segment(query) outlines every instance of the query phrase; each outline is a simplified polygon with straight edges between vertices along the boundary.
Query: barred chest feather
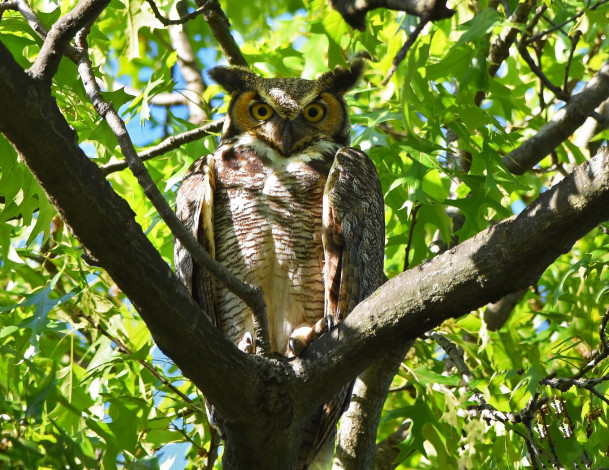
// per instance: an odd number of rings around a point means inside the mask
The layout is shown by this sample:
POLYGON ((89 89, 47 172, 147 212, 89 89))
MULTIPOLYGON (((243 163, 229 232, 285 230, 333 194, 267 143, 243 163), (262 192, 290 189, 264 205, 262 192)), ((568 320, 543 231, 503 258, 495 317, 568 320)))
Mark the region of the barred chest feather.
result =
MULTIPOLYGON (((224 150, 215 154, 216 185, 214 207, 214 222, 216 258, 240 278, 263 289, 267 308, 272 349, 283 354, 287 353, 287 342, 293 330, 303 323, 314 323, 324 315, 324 307, 322 225, 322 201, 325 184, 335 150, 327 151, 325 158, 321 152, 284 158, 266 154, 250 146, 238 145, 227 145, 224 150)), ((247 331, 253 331, 252 314, 243 302, 217 282, 217 312, 221 329, 236 345, 247 331)))

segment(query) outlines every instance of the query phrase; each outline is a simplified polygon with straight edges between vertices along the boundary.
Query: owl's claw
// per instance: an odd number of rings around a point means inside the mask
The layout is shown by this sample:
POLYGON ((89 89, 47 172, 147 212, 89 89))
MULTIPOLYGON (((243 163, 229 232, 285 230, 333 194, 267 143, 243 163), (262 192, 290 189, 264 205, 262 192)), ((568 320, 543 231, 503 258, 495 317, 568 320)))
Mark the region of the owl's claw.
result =
POLYGON ((294 357, 299 355, 303 352, 307 345, 303 338, 298 336, 293 336, 289 338, 288 343, 289 350, 288 357, 294 357))
POLYGON ((318 322, 318 323, 323 321, 324 320, 325 329, 322 333, 329 331, 335 326, 335 319, 333 315, 326 315, 323 319, 318 322))
POLYGON ((288 357, 299 356, 308 345, 324 333, 330 330, 334 325, 334 318, 329 314, 312 325, 306 323, 301 325, 294 330, 288 341, 288 357))
POLYGON ((254 340, 252 335, 250 332, 246 332, 241 340, 238 344, 238 348, 242 351, 247 354, 253 354, 255 347, 254 340))

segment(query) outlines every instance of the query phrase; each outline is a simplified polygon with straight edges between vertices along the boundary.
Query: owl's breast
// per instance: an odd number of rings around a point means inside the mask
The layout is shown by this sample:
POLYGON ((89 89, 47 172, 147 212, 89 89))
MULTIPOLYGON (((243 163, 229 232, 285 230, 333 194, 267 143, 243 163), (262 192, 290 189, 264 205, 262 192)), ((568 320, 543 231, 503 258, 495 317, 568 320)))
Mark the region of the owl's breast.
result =
MULTIPOLYGON (((280 165, 263 162, 254 151, 239 147, 216 159, 216 185, 214 211, 214 221, 216 244, 216 258, 242 279, 263 289, 267 306, 272 348, 282 353, 286 351, 288 339, 294 328, 305 322, 312 323, 323 316, 324 303, 323 286, 323 249, 321 236, 323 191, 327 177, 326 165, 312 165, 305 159, 294 158, 280 165)), ((218 311, 221 327, 234 342, 238 342, 251 323, 251 314, 240 300, 221 286, 218 286, 218 311)))

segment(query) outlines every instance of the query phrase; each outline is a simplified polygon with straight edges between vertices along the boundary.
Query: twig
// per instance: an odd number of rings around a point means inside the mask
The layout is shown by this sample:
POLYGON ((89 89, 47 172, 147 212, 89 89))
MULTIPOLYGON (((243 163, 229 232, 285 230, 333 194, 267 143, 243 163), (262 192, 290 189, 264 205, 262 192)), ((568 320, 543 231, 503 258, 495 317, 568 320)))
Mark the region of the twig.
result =
POLYGON ((417 220, 417 214, 419 210, 422 206, 420 205, 415 205, 413 208, 411 221, 407 244, 405 248, 405 256, 404 267, 403 271, 407 270, 409 266, 408 257, 409 259, 409 254, 412 244, 413 237, 413 233, 417 220))
POLYGON ((538 8, 535 14, 527 26, 518 45, 518 50, 523 58, 535 75, 540 79, 541 83, 553 92, 556 97, 564 101, 568 101, 570 97, 568 93, 555 85, 551 82, 532 58, 527 49, 528 44, 527 39, 533 29, 541 18, 547 7, 545 4, 538 8))
POLYGON ((609 354, 609 343, 607 337, 607 333, 606 331, 609 320, 609 308, 604 315, 601 323, 600 336, 601 342, 603 347, 603 351, 605 354, 609 354))
MULTIPOLYGON (((184 144, 195 141, 212 133, 220 131, 224 121, 221 119, 209 123, 196 129, 184 132, 170 137, 158 144, 143 151, 137 155, 142 162, 164 154, 179 147, 184 144)), ((102 172, 106 176, 114 172, 128 168, 128 164, 126 160, 108 164, 101 167, 102 172)))
POLYGON ((577 373, 573 377, 565 378, 555 378, 555 374, 551 374, 539 382, 558 389, 564 392, 573 386, 581 388, 585 388, 596 385, 602 382, 609 380, 609 374, 599 378, 580 380, 583 376, 598 365, 609 356, 609 350, 606 330, 609 320, 609 308, 605 313, 602 320, 600 330, 600 338, 602 346, 602 350, 577 373))
POLYGON ((170 19, 163 17, 157 6, 153 0, 145 0, 151 8, 156 19, 160 21, 164 26, 175 25, 183 24, 196 17, 202 13, 209 8, 208 5, 209 2, 205 3, 194 11, 183 16, 177 19, 170 19))
POLYGON ((579 30, 577 30, 574 35, 570 38, 571 40, 571 44, 569 56, 566 64, 563 85, 563 90, 568 93, 568 89, 569 75, 570 68, 574 55, 575 50, 578 43, 583 33, 579 30))
MULTIPOLYGON (((96 322, 91 316, 83 312, 78 312, 77 315, 85 319, 97 330, 111 341, 116 344, 118 351, 127 355, 132 355, 133 353, 119 338, 111 334, 100 322, 96 322)), ((137 359, 137 362, 141 364, 145 368, 156 378, 174 393, 187 403, 192 404, 193 400, 191 399, 177 388, 165 377, 160 374, 153 366, 143 359, 137 359)))
POLYGON ((204 17, 229 64, 232 65, 238 65, 248 67, 247 62, 243 56, 239 47, 233 37, 230 30, 230 24, 219 3, 218 0, 195 0, 196 5, 209 7, 203 11, 204 17))
POLYGON ((552 83, 543 72, 539 66, 535 62, 524 45, 524 42, 521 41, 519 45, 518 49, 521 55, 531 70, 540 80, 542 84, 552 91, 555 96, 561 100, 566 102, 570 100, 570 95, 552 83))
POLYGON ((416 39, 426 25, 430 21, 430 17, 421 17, 419 23, 409 36, 407 40, 404 44, 400 50, 396 55, 393 60, 393 64, 388 73, 386 77, 381 83, 382 87, 383 86, 387 85, 393 74, 396 72, 399 65, 404 59, 409 50, 414 43, 416 39))
MULTIPOLYGON (((246 305, 252 310, 254 317, 261 325, 260 330, 256 331, 258 343, 262 354, 268 354, 270 347, 268 324, 266 317, 266 307, 261 289, 250 285, 240 280, 231 273, 220 263, 209 255, 186 228, 178 218, 158 189, 143 163, 138 157, 123 121, 110 103, 105 100, 95 79, 89 53, 83 52, 78 68, 85 90, 95 109, 106 121, 117 138, 122 152, 131 170, 146 194, 175 237, 179 239, 197 263, 203 266, 227 287, 227 289, 243 300, 246 305)), ((89 30, 79 32, 76 38, 77 44, 84 51, 88 50, 86 38, 89 30)))
POLYGON ((557 147, 581 125, 582 125, 596 107, 609 97, 609 61, 606 61, 596 75, 592 77, 581 92, 572 96, 567 104, 554 115, 550 121, 546 124, 533 136, 525 141, 508 155, 503 158, 503 163, 510 172, 517 174, 523 174, 557 147))
MULTIPOLYGON (((583 15, 586 11, 582 10, 576 14, 572 17, 555 26, 547 30, 530 37, 527 41, 527 45, 543 37, 544 36, 562 28, 564 26, 574 21, 583 15)), ((603 4, 608 2, 609 0, 602 0, 589 7, 588 10, 594 10, 603 4)))

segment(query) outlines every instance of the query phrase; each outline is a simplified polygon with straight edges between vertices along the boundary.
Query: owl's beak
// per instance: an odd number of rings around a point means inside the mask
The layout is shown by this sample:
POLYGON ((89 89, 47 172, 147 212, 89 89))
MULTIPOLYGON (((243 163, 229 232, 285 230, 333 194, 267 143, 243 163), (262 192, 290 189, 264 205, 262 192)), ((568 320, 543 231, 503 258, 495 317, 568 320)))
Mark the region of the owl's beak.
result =
POLYGON ((280 138, 279 147, 281 152, 283 156, 288 156, 292 153, 293 137, 293 133, 292 124, 290 120, 286 120, 283 125, 280 131, 280 138))

